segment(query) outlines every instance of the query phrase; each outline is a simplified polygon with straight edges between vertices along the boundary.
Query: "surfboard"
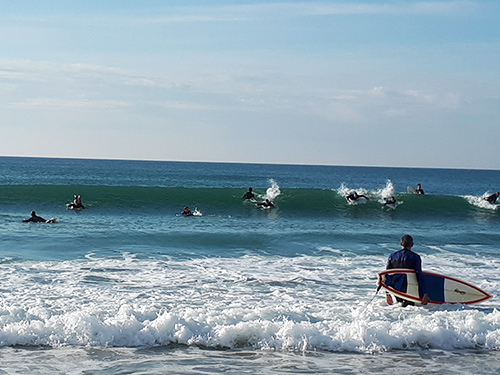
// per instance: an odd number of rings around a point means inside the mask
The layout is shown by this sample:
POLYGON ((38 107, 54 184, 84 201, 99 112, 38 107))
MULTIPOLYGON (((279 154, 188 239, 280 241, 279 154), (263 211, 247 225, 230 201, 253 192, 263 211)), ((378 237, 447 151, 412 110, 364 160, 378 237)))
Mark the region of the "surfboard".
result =
MULTIPOLYGON (((472 304, 481 302, 491 298, 490 294, 471 284, 452 277, 424 271, 422 274, 422 281, 429 296, 430 300, 429 304, 439 305, 447 303, 454 304, 458 303, 465 304, 472 304)), ((404 300, 421 304, 422 300, 419 296, 419 285, 415 270, 407 269, 390 269, 378 273, 378 278, 377 285, 385 290, 389 293, 404 300)))
POLYGON ((412 187, 408 186, 407 189, 407 193, 411 194, 415 194, 416 192, 416 190, 412 187))
POLYGON ((346 200, 349 205, 354 205, 365 204, 367 203, 367 199, 363 197, 360 197, 355 200, 351 200, 346 198, 346 200))

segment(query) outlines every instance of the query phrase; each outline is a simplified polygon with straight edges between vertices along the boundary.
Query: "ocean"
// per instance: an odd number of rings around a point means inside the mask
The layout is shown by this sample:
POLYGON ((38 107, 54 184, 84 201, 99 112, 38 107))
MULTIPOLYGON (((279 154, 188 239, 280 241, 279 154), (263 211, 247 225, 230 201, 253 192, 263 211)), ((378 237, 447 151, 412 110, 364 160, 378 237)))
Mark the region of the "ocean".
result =
POLYGON ((139 161, 0 157, 0 374, 324 374, 328 373, 347 374, 496 374, 500 372, 500 209, 481 198, 500 189, 500 170, 476 170, 139 161), (478 305, 443 305, 438 307, 386 306, 383 292, 376 294, 377 273, 385 268, 388 255, 399 249, 400 237, 411 233, 425 270, 452 276, 474 284, 491 294, 492 298, 478 305), (353 190, 370 198, 365 204, 349 205, 344 197, 353 190), (57 223, 24 223, 32 210, 46 219, 57 218, 57 223), (81 195, 84 210, 68 210, 74 194, 81 195), (244 201, 241 196, 252 186, 257 202, 244 201), (265 210, 255 205, 269 197, 276 207, 265 210), (179 215, 185 205, 201 215, 188 217, 179 215), (406 193, 421 182, 425 196, 406 193), (384 197, 396 197, 396 208, 383 206, 384 197))

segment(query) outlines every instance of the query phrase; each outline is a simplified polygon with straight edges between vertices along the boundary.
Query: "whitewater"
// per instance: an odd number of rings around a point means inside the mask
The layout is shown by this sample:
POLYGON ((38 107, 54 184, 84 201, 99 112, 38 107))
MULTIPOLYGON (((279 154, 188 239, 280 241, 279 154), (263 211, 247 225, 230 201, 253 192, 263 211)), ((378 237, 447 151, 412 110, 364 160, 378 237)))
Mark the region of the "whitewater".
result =
POLYGON ((499 211, 496 205, 485 205, 483 197, 498 190, 499 171, 194 163, 20 158, 0 158, 0 280, 0 373, 92 374, 141 373, 263 373, 386 373, 495 374, 500 370, 499 233, 499 211), (376 273, 384 269, 388 255, 399 248, 399 237, 408 233, 415 237, 415 251, 422 255, 423 269, 456 277, 475 284, 494 296, 490 300, 473 306, 447 305, 434 308, 385 306, 383 293, 376 294, 376 273), (57 217, 57 224, 22 223, 32 209, 44 217, 57 217), (366 204, 348 205, 344 196, 354 190, 371 198, 366 204), (66 209, 74 194, 81 194, 85 209, 78 211, 66 209), (179 214, 185 205, 199 209, 203 216, 184 217, 179 214), (407 194, 407 187, 422 183, 425 196, 407 194), (250 185, 255 189, 256 203, 240 199, 250 185), (254 204, 270 197, 276 208, 264 210, 254 204), (388 196, 395 196, 398 206, 391 210, 382 204, 388 196))

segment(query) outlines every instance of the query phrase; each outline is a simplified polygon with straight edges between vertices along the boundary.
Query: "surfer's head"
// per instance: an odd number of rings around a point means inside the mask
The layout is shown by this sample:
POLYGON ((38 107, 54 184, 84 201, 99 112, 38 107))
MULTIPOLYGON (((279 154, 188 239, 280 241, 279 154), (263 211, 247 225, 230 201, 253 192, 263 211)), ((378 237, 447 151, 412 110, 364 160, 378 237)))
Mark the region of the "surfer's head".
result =
POLYGON ((411 249, 411 248, 413 245, 413 240, 412 236, 408 235, 404 235, 401 239, 401 243, 400 244, 402 248, 411 249))

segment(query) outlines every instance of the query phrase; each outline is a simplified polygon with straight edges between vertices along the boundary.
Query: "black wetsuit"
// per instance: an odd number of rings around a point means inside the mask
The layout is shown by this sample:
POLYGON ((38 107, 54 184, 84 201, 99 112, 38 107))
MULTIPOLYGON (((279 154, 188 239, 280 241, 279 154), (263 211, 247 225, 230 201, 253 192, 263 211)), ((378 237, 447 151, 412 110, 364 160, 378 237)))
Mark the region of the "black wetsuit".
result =
MULTIPOLYGON (((411 269, 415 270, 416 272, 417 279, 419 283, 419 290, 420 298, 422 298, 425 293, 425 286, 422 279, 421 274, 422 274, 421 259, 419 255, 409 249, 402 249, 397 251, 390 255, 387 264, 386 269, 394 269, 398 268, 411 269)), ((402 302, 404 306, 410 305, 414 305, 414 303, 398 298, 396 298, 398 302, 402 302)))
POLYGON ((243 197, 243 199, 254 199, 255 197, 255 195, 251 192, 249 191, 245 193, 243 197))
POLYGON ((486 198, 485 198, 489 203, 494 204, 495 204, 498 197, 498 195, 497 194, 493 194, 491 195, 486 198))
POLYGON ((47 220, 41 217, 34 215, 36 216, 32 216, 28 219, 23 220, 23 222, 47 222, 47 220))

